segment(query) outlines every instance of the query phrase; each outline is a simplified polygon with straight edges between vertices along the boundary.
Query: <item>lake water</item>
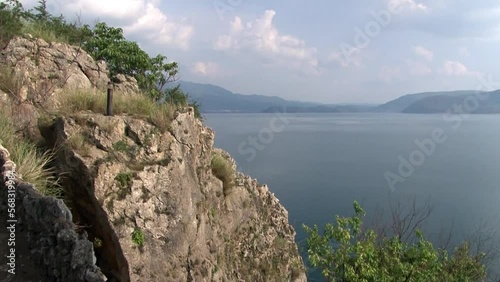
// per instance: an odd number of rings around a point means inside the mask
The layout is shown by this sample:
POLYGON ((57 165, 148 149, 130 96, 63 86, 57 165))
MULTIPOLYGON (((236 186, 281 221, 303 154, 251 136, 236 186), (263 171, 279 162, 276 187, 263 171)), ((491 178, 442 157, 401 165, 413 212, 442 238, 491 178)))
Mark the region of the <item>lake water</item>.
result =
POLYGON ((377 209, 389 210, 390 202, 406 201, 413 196, 422 206, 427 201, 435 207, 423 230, 433 240, 437 240, 442 232, 452 227, 454 240, 461 240, 479 228, 490 234, 500 243, 500 233, 493 233, 500 225, 500 115, 480 115, 445 117, 441 115, 367 114, 206 114, 205 123, 216 131, 215 145, 229 152, 237 162, 239 169, 269 186, 289 212, 289 220, 297 232, 297 242, 303 247, 305 235, 302 228, 303 223, 310 225, 331 222, 336 214, 347 216, 353 213, 352 204, 355 199, 361 204, 369 216, 377 209))

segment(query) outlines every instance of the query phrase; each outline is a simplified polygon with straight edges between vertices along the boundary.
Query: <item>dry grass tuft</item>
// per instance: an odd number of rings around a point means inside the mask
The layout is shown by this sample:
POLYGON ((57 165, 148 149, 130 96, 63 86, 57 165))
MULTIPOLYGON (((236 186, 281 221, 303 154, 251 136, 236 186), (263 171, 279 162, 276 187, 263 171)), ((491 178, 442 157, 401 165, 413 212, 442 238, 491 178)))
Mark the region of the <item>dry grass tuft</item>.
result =
POLYGON ((213 153, 211 162, 212 172, 215 176, 223 182, 223 191, 226 196, 229 193, 231 188, 234 186, 235 172, 233 167, 230 161, 223 156, 220 151, 214 151, 213 153))
POLYGON ((32 184, 41 194, 62 197, 62 189, 53 169, 47 167, 54 157, 53 153, 47 152, 40 152, 35 144, 18 135, 10 117, 6 114, 8 111, 3 106, 0 110, 0 139, 4 147, 10 152, 12 161, 17 164, 16 172, 17 176, 24 181, 32 184))
MULTIPOLYGON (((174 117, 175 108, 169 104, 160 104, 156 103, 144 95, 121 95, 118 93, 113 96, 113 114, 127 114, 145 117, 152 123, 159 127, 163 132, 167 130, 171 123, 174 117)), ((102 92, 95 93, 82 91, 69 91, 61 95, 60 102, 58 111, 67 114, 88 110, 97 113, 106 113, 107 94, 102 92)))

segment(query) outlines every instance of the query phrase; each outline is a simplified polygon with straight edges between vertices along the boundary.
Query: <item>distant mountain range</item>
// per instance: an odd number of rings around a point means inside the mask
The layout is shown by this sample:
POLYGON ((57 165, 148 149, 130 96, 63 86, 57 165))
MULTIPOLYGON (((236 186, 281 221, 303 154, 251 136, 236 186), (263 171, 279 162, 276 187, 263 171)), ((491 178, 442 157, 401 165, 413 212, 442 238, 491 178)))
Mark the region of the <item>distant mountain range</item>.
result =
POLYGON ((454 113, 460 113, 461 111, 469 113, 500 113, 500 90, 490 92, 480 91, 467 90, 463 91, 435 92, 412 94, 403 96, 377 107, 375 111, 382 112, 409 113, 428 114, 449 112, 454 113))
POLYGON ((223 112, 249 113, 270 112, 305 113, 330 113, 353 112, 375 112, 398 113, 444 113, 448 111, 456 112, 455 105, 465 107, 466 112, 481 113, 500 113, 500 90, 489 92, 479 92, 471 90, 440 92, 430 92, 405 95, 381 105, 357 104, 324 104, 311 102, 289 101, 277 96, 249 95, 237 94, 216 85, 195 83, 184 81, 178 81, 182 90, 193 100, 198 102, 201 106, 201 111, 206 113, 223 112))

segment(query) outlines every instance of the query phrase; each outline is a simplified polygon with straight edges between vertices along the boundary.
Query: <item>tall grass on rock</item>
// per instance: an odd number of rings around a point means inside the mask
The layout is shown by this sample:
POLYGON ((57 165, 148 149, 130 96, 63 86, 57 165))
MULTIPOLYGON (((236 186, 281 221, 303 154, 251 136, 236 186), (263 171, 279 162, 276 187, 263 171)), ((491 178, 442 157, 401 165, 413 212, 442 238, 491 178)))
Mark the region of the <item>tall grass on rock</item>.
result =
POLYGON ((16 164, 16 173, 19 178, 26 182, 33 184, 36 189, 43 195, 49 195, 59 197, 62 195, 62 191, 54 171, 47 166, 53 158, 53 154, 48 152, 40 152, 36 145, 21 137, 16 133, 16 129, 12 123, 10 118, 7 114, 8 110, 4 107, 0 106, 0 139, 2 144, 10 153, 11 160, 16 164))
POLYGON ((0 64, 0 91, 4 92, 8 96, 13 100, 17 102, 21 100, 22 87, 25 82, 25 78, 21 76, 16 76, 13 70, 4 64, 0 64))
MULTIPOLYGON (((113 113, 118 115, 125 114, 135 115, 145 117, 152 123, 159 127, 159 130, 166 131, 174 118, 175 107, 167 103, 158 103, 152 100, 148 97, 144 95, 123 95, 120 93, 116 93, 113 98, 113 113)), ((106 113, 107 94, 103 92, 97 92, 97 93, 86 91, 70 90, 60 96, 58 112, 65 114, 70 114, 81 111, 91 111, 97 113, 106 113)))
POLYGON ((222 151, 217 150, 213 152, 211 162, 212 173, 219 179, 223 182, 223 189, 224 195, 228 195, 229 191, 234 185, 235 171, 231 162, 224 156, 222 151))

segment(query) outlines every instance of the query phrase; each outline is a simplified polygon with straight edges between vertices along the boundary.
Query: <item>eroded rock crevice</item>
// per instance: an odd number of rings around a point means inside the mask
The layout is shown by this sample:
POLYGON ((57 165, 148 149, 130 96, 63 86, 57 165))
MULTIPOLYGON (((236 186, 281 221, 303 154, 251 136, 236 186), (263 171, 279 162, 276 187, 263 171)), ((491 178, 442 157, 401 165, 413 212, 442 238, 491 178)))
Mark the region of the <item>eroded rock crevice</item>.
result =
MULTIPOLYGON (((7 218, 13 213, 11 203, 7 201, 7 194, 14 186, 15 190, 15 231, 14 244, 8 244, 15 249, 16 262, 14 267, 15 275, 10 275, 4 268, 9 260, 4 256, 0 259, 2 267, 1 266, 0 281, 23 281, 27 282, 44 281, 76 281, 99 282, 108 280, 95 264, 96 260, 92 244, 87 237, 87 233, 77 233, 72 214, 69 209, 62 200, 40 195, 33 186, 18 179, 9 178, 15 174, 15 165, 9 158, 8 150, 0 145, 0 189, 2 197, 0 201, 0 214, 3 218, 7 218), (7 178, 14 180, 15 184, 6 184, 7 178)), ((8 230, 3 219, 0 224, 0 237, 3 243, 0 247, 2 254, 8 254, 12 249, 6 248, 7 238, 12 238, 6 231, 8 230)))
POLYGON ((128 265, 120 245, 119 240, 113 229, 108 221, 107 216, 101 205, 97 202, 93 190, 94 185, 92 167, 84 163, 80 156, 68 148, 64 145, 67 140, 68 135, 64 130, 64 119, 58 118, 49 126, 40 128, 40 131, 48 146, 58 148, 55 163, 57 165, 56 169, 61 172, 62 177, 61 179, 63 187, 65 187, 65 197, 66 201, 70 207, 75 218, 75 223, 88 232, 90 241, 100 240, 102 243, 96 250, 96 254, 98 259, 97 264, 103 271, 110 281, 131 281, 128 272, 128 265))

